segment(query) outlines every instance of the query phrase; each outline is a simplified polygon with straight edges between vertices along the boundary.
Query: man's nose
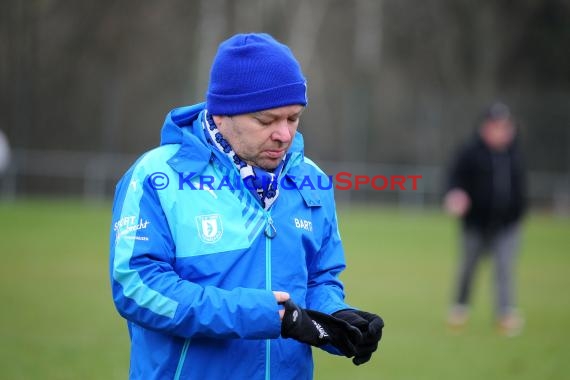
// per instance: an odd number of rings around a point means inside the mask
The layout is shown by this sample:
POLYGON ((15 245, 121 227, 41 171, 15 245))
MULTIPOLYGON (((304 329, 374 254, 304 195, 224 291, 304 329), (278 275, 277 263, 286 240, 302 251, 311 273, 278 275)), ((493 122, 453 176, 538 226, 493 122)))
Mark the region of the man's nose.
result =
POLYGON ((283 143, 287 143, 291 142, 292 138, 291 130, 290 129, 287 120, 283 120, 278 123, 277 124, 271 136, 272 140, 279 141, 283 143))

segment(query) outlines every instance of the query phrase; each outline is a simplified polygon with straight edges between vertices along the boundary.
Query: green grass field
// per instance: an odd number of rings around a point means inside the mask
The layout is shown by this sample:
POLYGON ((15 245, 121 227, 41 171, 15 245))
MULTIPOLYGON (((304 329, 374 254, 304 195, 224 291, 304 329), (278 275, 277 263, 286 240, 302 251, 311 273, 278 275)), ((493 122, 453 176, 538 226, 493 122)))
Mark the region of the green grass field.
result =
MULTIPOLYGON (((520 306, 526 321, 525 333, 515 339, 497 336, 493 327, 491 267, 486 261, 478 275, 471 322, 463 335, 452 335, 446 331, 444 322, 457 255, 456 223, 436 211, 421 212, 374 207, 346 207, 339 210, 341 229, 346 248, 348 268, 343 277, 349 303, 380 314, 385 318, 386 326, 381 346, 371 362, 357 368, 348 360, 316 351, 315 379, 463 379, 533 379, 565 379, 570 377, 569 343, 570 299, 570 221, 532 214, 527 220, 517 274, 520 306)), ((110 220, 110 204, 34 200, 0 204, 0 378, 9 379, 127 379, 129 340, 124 323, 112 306, 108 276, 108 227, 110 220)))

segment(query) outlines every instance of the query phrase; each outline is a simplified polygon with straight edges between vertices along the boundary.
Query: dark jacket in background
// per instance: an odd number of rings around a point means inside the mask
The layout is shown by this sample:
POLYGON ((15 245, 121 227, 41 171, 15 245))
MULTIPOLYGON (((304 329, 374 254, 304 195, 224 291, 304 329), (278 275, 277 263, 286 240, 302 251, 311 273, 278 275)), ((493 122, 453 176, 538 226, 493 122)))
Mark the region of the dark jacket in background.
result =
POLYGON ((488 230, 491 230, 509 225, 521 219, 526 207, 525 194, 525 176, 523 164, 516 140, 511 145, 505 152, 496 152, 487 147, 477 133, 475 138, 460 149, 451 167, 447 189, 460 188, 467 192, 471 200, 471 205, 463 220, 465 226, 488 230))

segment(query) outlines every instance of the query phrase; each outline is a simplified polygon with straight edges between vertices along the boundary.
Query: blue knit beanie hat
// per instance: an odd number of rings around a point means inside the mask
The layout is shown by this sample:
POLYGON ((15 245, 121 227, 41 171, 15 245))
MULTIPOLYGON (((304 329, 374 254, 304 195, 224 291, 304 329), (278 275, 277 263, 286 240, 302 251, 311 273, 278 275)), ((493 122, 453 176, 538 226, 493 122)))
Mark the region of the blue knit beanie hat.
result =
POLYGON ((207 108, 211 115, 223 115, 227 116, 250 113, 290 105, 307 105, 306 86, 306 80, 303 75, 299 64, 290 49, 285 45, 280 43, 268 34, 237 34, 220 44, 211 69, 209 86, 206 96, 207 108))

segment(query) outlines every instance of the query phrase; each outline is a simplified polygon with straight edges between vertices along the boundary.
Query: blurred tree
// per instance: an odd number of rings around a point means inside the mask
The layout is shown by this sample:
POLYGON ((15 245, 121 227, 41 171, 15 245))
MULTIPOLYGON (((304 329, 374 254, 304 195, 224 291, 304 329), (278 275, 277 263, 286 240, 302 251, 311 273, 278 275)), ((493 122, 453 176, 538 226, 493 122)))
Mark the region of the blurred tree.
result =
POLYGON ((301 62, 309 81, 309 106, 301 126, 313 158, 331 160, 364 160, 377 162, 443 164, 454 145, 469 133, 480 108, 496 98, 503 98, 525 122, 523 138, 533 169, 570 171, 570 107, 568 103, 570 88, 570 4, 563 0, 478 0, 440 0, 427 2, 416 0, 289 0, 173 0, 166 2, 143 0, 83 2, 61 0, 7 1, 0 2, 0 128, 5 129, 14 147, 138 153, 156 144, 163 117, 170 108, 203 100, 211 62, 219 42, 234 32, 267 31, 291 46, 301 62), (549 143, 546 150, 537 136, 549 143))

